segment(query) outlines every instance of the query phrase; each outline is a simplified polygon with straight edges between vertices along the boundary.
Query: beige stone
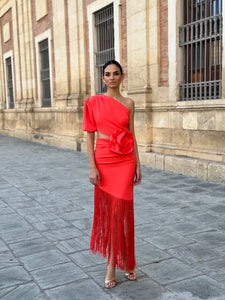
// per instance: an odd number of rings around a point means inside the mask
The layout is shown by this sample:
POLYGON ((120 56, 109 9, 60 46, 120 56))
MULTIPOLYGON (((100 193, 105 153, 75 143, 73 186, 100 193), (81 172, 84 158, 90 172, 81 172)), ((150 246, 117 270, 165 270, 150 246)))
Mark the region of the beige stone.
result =
POLYGON ((217 182, 225 183, 225 164, 212 162, 208 164, 208 180, 212 181, 217 182))
POLYGON ((155 166, 157 169, 164 170, 165 168, 165 156, 161 154, 156 154, 155 161, 155 166))
POLYGON ((47 2, 47 0, 35 0, 36 17, 36 21, 38 21, 42 18, 47 15, 48 11, 47 2))
POLYGON ((208 180, 208 169, 209 161, 201 159, 201 161, 200 159, 197 163, 197 177, 202 179, 204 180, 208 180))
POLYGON ((183 129, 194 130, 196 130, 198 127, 197 112, 194 112, 190 111, 192 112, 183 113, 183 129))
POLYGON ((10 26, 10 22, 6 23, 3 27, 3 38, 5 43, 11 39, 10 26))
POLYGON ((149 167, 155 168, 156 166, 156 154, 151 152, 145 153, 147 152, 143 153, 145 152, 140 152, 140 158, 141 164, 142 164, 149 167))
POLYGON ((165 158, 165 170, 181 174, 188 176, 192 176, 193 177, 197 175, 197 160, 187 158, 183 157, 167 156, 165 158))
POLYGON ((215 130, 216 128, 216 123, 215 112, 211 111, 202 111, 198 113, 198 129, 201 130, 215 130))

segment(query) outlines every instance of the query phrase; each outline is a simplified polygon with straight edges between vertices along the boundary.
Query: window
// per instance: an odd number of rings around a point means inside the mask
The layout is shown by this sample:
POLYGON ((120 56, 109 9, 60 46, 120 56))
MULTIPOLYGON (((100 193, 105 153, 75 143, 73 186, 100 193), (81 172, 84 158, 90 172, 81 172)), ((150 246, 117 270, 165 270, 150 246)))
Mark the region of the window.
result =
POLYGON ((180 86, 180 100, 194 100, 217 99, 221 99, 222 81, 222 4, 222 0, 183 0, 183 9, 184 25, 180 27, 180 47, 182 48, 183 60, 183 80, 180 86))
POLYGON ((96 54, 96 63, 98 83, 97 91, 100 95, 101 94, 105 92, 105 87, 104 87, 101 79, 102 69, 103 66, 107 61, 115 58, 114 41, 114 29, 113 8, 113 4, 111 4, 106 7, 100 10, 95 13, 95 21, 97 49, 96 54))
POLYGON ((50 82, 50 78, 49 59, 49 54, 48 39, 45 39, 45 40, 39 43, 39 47, 41 64, 41 81, 42 101, 42 106, 45 107, 50 107, 51 105, 51 99, 50 82))
POLYGON ((14 109, 14 104, 13 87, 13 81, 12 66, 12 62, 11 57, 10 57, 6 59, 6 66, 7 82, 8 94, 7 92, 8 98, 8 108, 12 109, 13 107, 14 109))

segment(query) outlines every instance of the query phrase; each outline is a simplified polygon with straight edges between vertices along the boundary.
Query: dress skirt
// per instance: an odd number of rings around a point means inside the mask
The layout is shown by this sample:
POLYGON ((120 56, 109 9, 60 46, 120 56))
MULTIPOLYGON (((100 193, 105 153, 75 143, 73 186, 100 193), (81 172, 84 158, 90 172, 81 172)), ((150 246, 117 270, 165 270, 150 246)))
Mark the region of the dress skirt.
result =
POLYGON ((94 213, 93 225, 91 237, 90 248, 94 254, 98 253, 106 257, 108 256, 108 263, 110 260, 112 254, 114 265, 123 270, 125 269, 132 270, 136 267, 135 266, 134 223, 133 196, 133 186, 135 173, 136 163, 134 152, 127 154, 120 154, 112 152, 109 139, 105 138, 98 138, 96 143, 95 154, 95 160, 100 176, 100 182, 95 188, 94 213))

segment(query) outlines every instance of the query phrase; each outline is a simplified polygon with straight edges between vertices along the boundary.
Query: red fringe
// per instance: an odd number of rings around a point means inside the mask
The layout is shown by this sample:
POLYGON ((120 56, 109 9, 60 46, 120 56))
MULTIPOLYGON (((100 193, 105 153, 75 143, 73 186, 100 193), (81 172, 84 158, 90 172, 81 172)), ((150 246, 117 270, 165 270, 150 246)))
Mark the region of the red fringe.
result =
POLYGON ((95 187, 95 202, 93 226, 91 237, 90 248, 94 254, 98 253, 102 255, 104 258, 108 256, 108 264, 111 256, 111 248, 113 251, 113 255, 114 267, 117 267, 121 269, 134 270, 135 266, 134 233, 134 221, 133 200, 126 200, 115 197, 103 191, 99 187, 95 187))

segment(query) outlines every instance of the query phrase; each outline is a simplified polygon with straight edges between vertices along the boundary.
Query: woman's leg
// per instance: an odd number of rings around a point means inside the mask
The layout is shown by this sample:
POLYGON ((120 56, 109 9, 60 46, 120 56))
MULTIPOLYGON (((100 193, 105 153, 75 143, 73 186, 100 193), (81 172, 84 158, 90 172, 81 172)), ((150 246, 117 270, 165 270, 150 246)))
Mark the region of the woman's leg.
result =
POLYGON ((114 257, 113 252, 113 245, 112 238, 111 236, 111 241, 110 254, 110 258, 107 267, 107 271, 105 279, 105 287, 107 288, 111 288, 115 287, 116 283, 115 276, 114 257))

